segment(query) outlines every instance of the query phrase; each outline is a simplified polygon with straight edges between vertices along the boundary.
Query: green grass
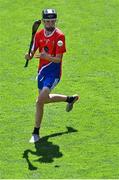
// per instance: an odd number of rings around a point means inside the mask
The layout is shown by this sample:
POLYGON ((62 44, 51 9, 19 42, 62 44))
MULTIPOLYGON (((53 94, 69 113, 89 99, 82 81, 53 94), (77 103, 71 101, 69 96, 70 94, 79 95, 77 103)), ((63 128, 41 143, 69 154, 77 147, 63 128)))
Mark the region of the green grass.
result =
POLYGON ((1 53, 0 58, 0 106, 1 110, 0 115, 0 147, 1 151, 0 156, 0 178, 18 179, 38 179, 49 178, 53 179, 60 178, 115 178, 119 178, 119 99, 119 31, 119 0, 76 0, 72 1, 66 0, 45 1, 39 0, 23 0, 0 0, 0 4, 1 8, 0 13, 1 17, 0 22, 0 37, 1 41, 0 46, 1 53), (35 101, 37 94, 37 84, 35 80, 38 62, 34 59, 29 65, 28 69, 24 69, 24 55, 28 48, 31 34, 31 25, 35 19, 39 19, 41 10, 47 7, 53 7, 57 9, 59 17, 58 26, 66 35, 67 51, 64 57, 63 64, 63 75, 62 80, 53 92, 68 95, 78 93, 81 97, 80 102, 75 105, 75 107, 71 113, 64 112, 65 106, 63 103, 50 104, 46 106, 41 132, 42 139, 40 143, 35 146, 28 143, 34 123, 35 101), (71 132, 74 128, 78 132, 71 132), (66 127, 71 127, 69 132, 66 127))

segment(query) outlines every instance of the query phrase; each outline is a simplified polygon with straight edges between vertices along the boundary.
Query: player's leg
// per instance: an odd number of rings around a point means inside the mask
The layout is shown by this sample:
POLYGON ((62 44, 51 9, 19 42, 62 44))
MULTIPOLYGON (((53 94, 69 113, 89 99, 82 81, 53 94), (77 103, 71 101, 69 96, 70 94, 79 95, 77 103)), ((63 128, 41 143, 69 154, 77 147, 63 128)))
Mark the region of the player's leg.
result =
POLYGON ((73 108, 74 103, 78 100, 79 100, 80 97, 77 95, 68 96, 64 95, 56 94, 49 94, 49 97, 45 103, 49 103, 60 102, 67 102, 66 109, 67 112, 70 112, 73 108))
POLYGON ((32 133, 32 136, 29 142, 33 143, 38 141, 40 137, 39 136, 39 132, 43 116, 44 110, 44 105, 47 100, 49 97, 49 95, 50 91, 48 87, 43 87, 43 88, 39 93, 39 95, 36 102, 36 109, 35 120, 35 124, 34 129, 32 133))
MULTIPOLYGON (((45 103, 53 103, 53 102, 69 102, 69 100, 70 100, 70 102, 75 99, 74 98, 73 99, 71 99, 72 96, 62 95, 61 94, 49 94, 49 97, 45 103), (70 99, 71 99, 71 100, 70 99)), ((73 95, 77 97, 76 99, 78 100, 79 96, 78 95, 73 95)))
POLYGON ((35 127, 38 128, 40 127, 43 115, 44 105, 47 100, 48 100, 50 91, 48 87, 44 87, 40 92, 36 102, 36 108, 35 123, 35 127))
POLYGON ((58 94, 49 94, 49 97, 45 103, 49 103, 58 102, 65 102, 67 98, 67 96, 66 95, 58 94))
MULTIPOLYGON (((49 95, 45 102, 46 103, 62 102, 67 102, 66 111, 68 112, 72 110, 73 106, 73 105, 79 98, 79 96, 77 95, 69 96, 58 94, 49 94, 49 95)), ((44 82, 44 86, 48 87, 51 91, 58 83, 59 83, 60 79, 52 77, 47 77, 44 82)))
MULTIPOLYGON (((52 94, 50 93, 48 98, 46 102, 45 103, 61 102, 65 102, 67 98, 67 96, 66 95, 56 94, 52 94)), ((44 86, 48 87, 50 90, 51 91, 56 87, 60 80, 59 78, 56 78, 52 76, 51 77, 47 77, 44 82, 44 86)))
POLYGON ((79 97, 77 95, 75 96, 69 96, 57 94, 50 94, 51 90, 58 84, 59 80, 58 79, 48 78, 50 77, 43 79, 42 78, 39 82, 38 80, 38 88, 42 90, 39 93, 38 100, 37 98, 36 105, 36 109, 35 122, 35 126, 32 134, 32 138, 30 140, 31 143, 37 142, 39 139, 39 131, 41 124, 43 116, 44 109, 44 105, 45 103, 62 102, 67 102, 67 107, 69 107, 65 110, 70 111, 73 107, 74 101, 75 103, 77 99, 78 100, 79 97))

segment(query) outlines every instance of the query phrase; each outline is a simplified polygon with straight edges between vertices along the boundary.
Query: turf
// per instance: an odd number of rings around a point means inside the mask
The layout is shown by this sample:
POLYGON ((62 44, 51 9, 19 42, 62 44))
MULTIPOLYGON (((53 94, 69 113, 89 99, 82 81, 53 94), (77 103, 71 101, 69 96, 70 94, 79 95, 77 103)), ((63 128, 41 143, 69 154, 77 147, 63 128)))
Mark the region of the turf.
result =
POLYGON ((23 0, 0 0, 0 18, 0 48, 1 52, 0 59, 0 105, 1 109, 0 116, 0 124, 1 128, 0 132, 0 179, 38 179, 49 178, 53 179, 64 178, 113 178, 119 178, 119 99, 119 63, 118 59, 119 55, 119 23, 118 19, 119 15, 119 0, 76 0, 72 1, 66 0, 45 1, 39 0, 23 0), (76 103, 75 107, 71 113, 65 113, 65 103, 48 104, 45 108, 45 112, 41 130, 41 141, 35 145, 29 144, 28 141, 30 137, 34 123, 35 101, 37 94, 37 84, 35 80, 38 62, 34 59, 26 70, 23 66, 25 65, 24 55, 28 48, 31 34, 31 26, 34 20, 41 18, 40 12, 42 8, 53 7, 58 11, 59 19, 57 26, 66 34, 67 52, 64 56, 63 63, 63 73, 62 80, 53 92, 70 95, 76 93, 80 94, 81 98, 80 102, 76 103))

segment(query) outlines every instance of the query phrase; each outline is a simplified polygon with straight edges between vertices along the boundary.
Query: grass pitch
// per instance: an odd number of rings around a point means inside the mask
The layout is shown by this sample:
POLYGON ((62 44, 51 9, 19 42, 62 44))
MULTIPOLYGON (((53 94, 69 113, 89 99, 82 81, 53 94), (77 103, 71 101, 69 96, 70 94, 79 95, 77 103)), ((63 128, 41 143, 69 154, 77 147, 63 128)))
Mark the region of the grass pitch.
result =
POLYGON ((119 178, 119 114, 118 116, 119 108, 119 40, 119 0, 76 0, 72 1, 66 0, 45 1, 39 0, 23 0, 0 0, 1 9, 0 13, 1 17, 0 22, 0 48, 1 52, 0 61, 0 105, 1 109, 0 116, 0 123, 1 127, 0 134, 0 178, 18 179, 38 179, 49 178, 53 179, 60 178, 119 178), (34 20, 41 18, 40 14, 41 10, 48 7, 56 8, 58 15, 58 21, 57 25, 66 35, 67 52, 64 56, 63 63, 63 73, 62 80, 53 93, 60 93, 69 95, 75 93, 80 94, 81 98, 80 102, 76 103, 75 107, 71 113, 65 113, 65 103, 48 104, 45 108, 45 112, 41 130, 41 134, 42 138, 40 142, 34 145, 28 143, 34 123, 35 101, 37 94, 37 84, 35 80, 38 63, 36 59, 29 63, 29 67, 24 70, 24 55, 28 48, 31 34, 31 27, 34 20))

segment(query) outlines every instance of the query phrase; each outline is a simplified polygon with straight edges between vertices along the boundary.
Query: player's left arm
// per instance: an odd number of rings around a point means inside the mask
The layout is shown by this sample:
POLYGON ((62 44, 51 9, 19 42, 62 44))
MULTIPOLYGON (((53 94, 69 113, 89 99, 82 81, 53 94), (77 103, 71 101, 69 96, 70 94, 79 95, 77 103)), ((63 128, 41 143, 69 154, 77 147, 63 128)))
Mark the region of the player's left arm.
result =
POLYGON ((49 54, 45 51, 40 54, 41 55, 37 55, 34 57, 38 58, 42 58, 47 60, 51 62, 57 63, 61 63, 59 62, 61 61, 63 57, 63 53, 66 52, 65 43, 65 37, 62 33, 58 38, 57 40, 56 47, 56 54, 57 55, 53 56, 49 54))
POLYGON ((51 62, 58 63, 62 60, 63 56, 63 54, 57 54, 56 56, 52 56, 45 52, 40 53, 42 54, 38 54, 33 57, 38 58, 40 58, 45 59, 51 62))
POLYGON ((62 61, 63 55, 64 54, 58 54, 55 56, 48 56, 48 61, 56 63, 60 63, 61 59, 62 61))

